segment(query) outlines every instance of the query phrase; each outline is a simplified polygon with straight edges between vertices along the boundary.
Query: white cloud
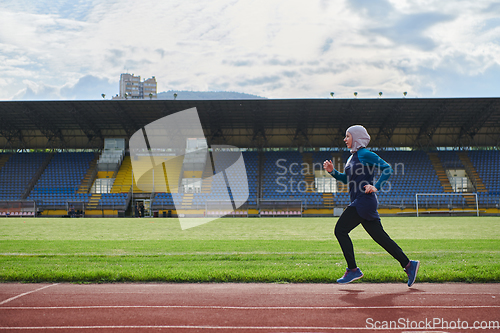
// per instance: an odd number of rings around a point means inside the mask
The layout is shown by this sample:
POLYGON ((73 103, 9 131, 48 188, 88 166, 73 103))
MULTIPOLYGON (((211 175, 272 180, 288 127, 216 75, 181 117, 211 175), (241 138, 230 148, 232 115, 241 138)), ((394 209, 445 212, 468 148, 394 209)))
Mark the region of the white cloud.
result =
POLYGON ((25 88, 18 92, 13 98, 15 100, 56 100, 61 98, 59 93, 59 89, 56 87, 44 84, 39 84, 35 82, 28 80, 23 80, 23 84, 25 85, 25 88))
POLYGON ((81 78, 73 85, 65 85, 60 89, 60 93, 64 98, 69 99, 102 99, 102 94, 106 95, 108 99, 111 98, 118 89, 118 85, 116 83, 110 82, 106 79, 96 77, 94 76, 88 75, 81 78))
POLYGON ((110 82, 106 79, 96 77, 88 75, 81 78, 75 83, 62 86, 56 86, 48 85, 43 83, 41 84, 28 80, 24 80, 23 83, 26 87, 22 89, 14 96, 13 100, 49 100, 66 99, 75 100, 98 99, 102 99, 102 94, 105 94, 109 99, 116 94, 117 84, 110 82))
POLYGON ((110 97, 118 92, 118 81, 121 73, 130 72, 145 78, 153 76, 157 78, 160 92, 168 90, 226 90, 243 92, 273 98, 308 97, 328 97, 331 90, 339 97, 351 98, 353 91, 358 91, 361 97, 377 97, 376 92, 383 91, 385 97, 400 97, 403 91, 408 91, 410 96, 428 97, 439 96, 462 96, 464 83, 471 79, 485 88, 475 94, 493 94, 496 81, 489 71, 495 72, 500 63, 500 22, 498 18, 500 8, 495 1, 460 1, 459 5, 435 0, 410 1, 382 0, 285 1, 247 0, 197 0, 160 2, 152 0, 142 0, 140 6, 133 0, 64 0, 52 1, 4 0, 0 6, 0 70, 4 78, 0 83, 0 99, 79 99, 92 98, 103 93, 110 97))

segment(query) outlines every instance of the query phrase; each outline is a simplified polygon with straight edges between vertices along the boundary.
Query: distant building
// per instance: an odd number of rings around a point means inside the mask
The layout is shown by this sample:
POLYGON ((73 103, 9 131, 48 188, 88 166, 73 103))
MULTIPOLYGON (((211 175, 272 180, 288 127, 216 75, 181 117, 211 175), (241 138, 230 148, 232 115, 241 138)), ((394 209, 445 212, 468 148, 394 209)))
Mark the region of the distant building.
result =
POLYGON ((120 75, 119 94, 112 99, 138 99, 157 98, 157 83, 155 77, 150 78, 141 82, 140 76, 135 76, 132 74, 125 73, 120 75))
POLYGON ((143 81, 141 84, 142 86, 142 98, 146 99, 151 97, 152 98, 157 98, 157 83, 155 78, 153 75, 153 77, 143 81))

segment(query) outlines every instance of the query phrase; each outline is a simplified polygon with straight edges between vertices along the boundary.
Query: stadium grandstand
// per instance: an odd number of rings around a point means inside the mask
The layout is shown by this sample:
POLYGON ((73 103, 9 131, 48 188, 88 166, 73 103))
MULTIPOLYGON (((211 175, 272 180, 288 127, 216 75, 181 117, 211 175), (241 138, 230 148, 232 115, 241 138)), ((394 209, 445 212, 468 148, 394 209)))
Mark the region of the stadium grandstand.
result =
POLYGON ((349 202, 347 188, 322 170, 323 160, 332 160, 340 172, 350 154, 343 141, 345 130, 353 124, 363 124, 372 137, 369 148, 393 166, 394 172, 384 189, 378 193, 380 213, 388 215, 415 215, 418 209, 422 214, 466 214, 499 215, 500 209, 500 98, 378 99, 198 100, 56 101, 0 102, 0 217, 34 216, 109 217, 139 216, 176 217, 181 207, 184 214, 195 216, 338 216, 349 202), (240 149, 247 175, 235 180, 248 186, 245 202, 226 205, 223 210, 219 204, 239 195, 220 177, 214 177, 213 158, 209 152, 193 170, 183 158, 166 159, 161 171, 146 173, 141 180, 152 186, 138 186, 128 143, 132 135, 156 120, 193 107, 197 109, 205 138, 195 138, 210 148, 215 145, 231 145, 240 149))

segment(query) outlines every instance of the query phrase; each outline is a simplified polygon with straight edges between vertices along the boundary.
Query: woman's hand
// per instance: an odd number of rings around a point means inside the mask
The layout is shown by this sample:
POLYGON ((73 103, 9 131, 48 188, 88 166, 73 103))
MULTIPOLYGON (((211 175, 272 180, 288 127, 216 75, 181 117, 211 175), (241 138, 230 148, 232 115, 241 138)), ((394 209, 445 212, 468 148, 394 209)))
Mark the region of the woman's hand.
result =
POLYGON ((329 173, 333 172, 333 168, 334 170, 333 164, 331 160, 325 160, 323 164, 323 168, 329 173))
POLYGON ((378 191, 376 187, 372 185, 365 185, 364 188, 366 194, 368 194, 373 193, 378 191))

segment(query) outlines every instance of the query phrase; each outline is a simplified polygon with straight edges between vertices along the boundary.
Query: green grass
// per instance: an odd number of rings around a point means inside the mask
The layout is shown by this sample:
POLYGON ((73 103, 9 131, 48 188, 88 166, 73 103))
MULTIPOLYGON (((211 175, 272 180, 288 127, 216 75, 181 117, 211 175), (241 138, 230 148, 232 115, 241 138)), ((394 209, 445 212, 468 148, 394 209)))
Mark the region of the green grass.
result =
MULTIPOLYGON (((261 218, 221 219, 183 231, 176 219, 102 219, 10 218, 0 220, 0 281, 42 282, 47 281, 97 282, 158 281, 184 282, 333 282, 343 274, 346 265, 337 242, 332 233, 336 218, 261 218)), ((417 281, 434 282, 458 281, 475 282, 500 282, 500 218, 496 217, 387 217, 382 220, 385 229, 410 258, 419 259, 422 263, 417 281)), ((397 262, 374 242, 360 226, 351 233, 358 263, 365 275, 362 281, 377 282, 406 281, 406 276, 397 262)))

